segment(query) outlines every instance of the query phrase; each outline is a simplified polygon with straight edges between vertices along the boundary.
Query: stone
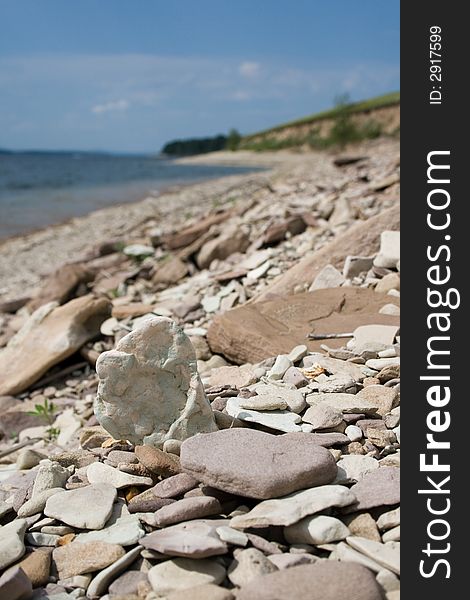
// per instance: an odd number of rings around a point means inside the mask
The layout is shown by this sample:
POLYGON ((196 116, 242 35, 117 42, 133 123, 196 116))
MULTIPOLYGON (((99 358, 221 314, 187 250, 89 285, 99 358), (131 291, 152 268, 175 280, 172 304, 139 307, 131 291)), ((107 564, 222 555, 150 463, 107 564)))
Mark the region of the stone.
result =
POLYGON ((161 508, 156 511, 154 517, 155 526, 162 527, 181 522, 213 515, 217 514, 221 512, 221 507, 219 502, 216 498, 209 496, 198 496, 184 498, 161 508))
POLYGON ((128 504, 128 509, 130 513, 140 513, 151 512, 153 513, 161 508, 174 502, 174 499, 156 497, 152 489, 149 489, 131 498, 128 504))
POLYGON ((356 256, 348 255, 345 260, 343 270, 343 274, 344 278, 348 279, 352 279, 362 273, 367 272, 372 268, 373 264, 373 257, 356 256))
POLYGON ((221 583, 225 578, 225 568, 214 560, 206 559, 175 558, 156 565, 149 570, 148 577, 151 585, 154 591, 161 595, 169 594, 172 592, 182 590, 188 590, 196 586, 210 583, 215 584, 221 583))
POLYGON ((341 272, 332 265, 328 264, 318 273, 314 280, 309 288, 309 292, 319 289, 323 289, 340 287, 345 281, 345 279, 341 272))
POLYGON ((245 585, 257 577, 278 571, 278 567, 273 564, 263 553, 255 548, 250 548, 241 550, 234 555, 234 559, 230 565, 227 572, 227 576, 233 585, 240 586, 245 585))
POLYGON ((274 382, 260 382, 250 387, 251 390, 257 393, 259 397, 264 397, 286 403, 288 409, 292 412, 299 414, 305 409, 306 405, 304 394, 299 390, 288 387, 288 385, 279 381, 274 382))
POLYGON ((303 421, 312 424, 314 430, 317 430, 333 428, 339 425, 343 422, 343 415, 341 411, 325 403, 321 403, 307 409, 302 418, 303 421))
POLYGON ((179 456, 180 452, 181 444, 182 444, 181 440, 169 439, 164 442, 163 447, 163 451, 172 454, 179 456))
POLYGON ((362 439, 363 435, 362 430, 358 427, 355 425, 348 425, 345 430, 344 432, 352 442, 359 441, 362 439))
POLYGON ((32 532, 26 534, 25 539, 28 545, 33 546, 40 546, 38 547, 50 546, 54 547, 58 545, 60 540, 61 536, 53 534, 49 534, 40 532, 32 532))
POLYGON ((26 574, 20 567, 16 566, 4 572, 0 577, 0 596, 1 600, 29 600, 33 594, 33 590, 31 582, 26 574))
POLYGON ((216 529, 218 535, 221 540, 230 544, 243 547, 247 545, 249 540, 247 536, 242 532, 234 529, 228 526, 221 526, 216 529))
POLYGON ((261 499, 271 498, 284 495, 303 488, 329 483, 336 476, 336 464, 329 451, 318 446, 309 434, 289 434, 278 436, 250 429, 227 429, 214 433, 197 435, 183 443, 181 451, 181 462, 183 470, 206 484, 230 493, 261 499))
POLYGON ((141 548, 138 546, 117 559, 104 569, 92 580, 87 589, 87 596, 90 598, 101 596, 105 593, 108 588, 110 583, 125 569, 131 565, 135 560, 139 558, 141 548))
POLYGON ((381 232, 380 241, 380 248, 379 252, 375 258, 373 264, 377 267, 391 268, 393 269, 397 267, 397 264, 400 259, 400 231, 386 231, 381 232))
POLYGON ((350 535, 350 531, 344 523, 338 519, 329 516, 319 515, 320 516, 308 517, 294 524, 284 528, 284 536, 287 542, 291 544, 314 544, 312 545, 326 544, 342 540, 350 535))
POLYGON ((339 373, 330 376, 325 380, 318 383, 318 391, 322 393, 356 393, 356 383, 354 379, 349 375, 344 373, 339 373))
POLYGON ((48 457, 40 452, 33 449, 28 448, 24 448, 19 451, 17 456, 16 465, 19 470, 23 470, 30 469, 38 465, 41 460, 42 460, 48 457))
POLYGON ((21 506, 17 512, 19 518, 24 518, 40 513, 44 510, 47 500, 55 494, 65 490, 61 487, 46 489, 38 493, 32 498, 26 502, 21 506))
POLYGON ((283 376, 287 370, 293 365, 293 361, 286 355, 277 355, 276 359, 274 364, 268 372, 267 375, 268 378, 274 380, 282 379, 283 376))
POLYGON ((188 473, 179 473, 161 481, 155 485, 152 489, 153 494, 159 498, 174 498, 194 488, 199 484, 198 480, 188 473))
MULTIPOLYGON (((190 594, 191 600, 234 600, 234 596, 230 590, 213 584, 204 584, 202 585, 198 585, 190 588, 190 594)), ((188 592, 184 591, 177 591, 170 594, 166 597, 166 600, 187 600, 188 596, 188 592)))
POLYGON ((305 343, 310 351, 319 351, 324 340, 311 340, 305 342, 306 336, 313 330, 317 332, 338 333, 351 332, 359 326, 374 323, 393 325, 397 324, 398 318, 388 315, 379 315, 378 310, 384 303, 382 295, 366 288, 342 287, 295 294, 280 298, 250 303, 233 309, 214 317, 208 331, 207 339, 212 352, 223 355, 236 364, 257 363, 271 356, 287 355, 294 346, 305 343))
POLYGON ((313 564, 308 564, 296 566, 256 578, 241 588, 237 595, 237 600, 292 600, 336 600, 345 597, 351 600, 382 600, 381 590, 372 572, 360 565, 331 561, 323 561, 313 564))
POLYGON ((117 496, 116 488, 107 484, 101 483, 57 493, 48 499, 44 511, 45 515, 63 522, 73 527, 84 529, 102 529, 112 513, 113 504, 117 496))
POLYGON ((382 314, 396 316, 400 317, 400 307, 394 304, 388 303, 379 309, 379 314, 382 314))
POLYGON ((368 441, 378 448, 385 448, 388 446, 397 442, 397 437, 394 432, 386 429, 375 428, 373 427, 367 429, 366 434, 368 441))
POLYGON ((303 564, 310 564, 315 562, 318 560, 317 557, 311 554, 303 553, 283 553, 281 554, 271 555, 267 558, 280 569, 284 569, 289 568, 303 564))
POLYGON ((162 241, 164 245, 173 250, 183 248, 195 242, 213 226, 219 224, 228 219, 232 215, 228 210, 223 212, 215 213, 197 221, 193 224, 175 233, 164 235, 162 237, 162 241))
POLYGON ((342 562, 355 563, 367 568, 374 573, 378 573, 384 568, 379 563, 374 560, 355 550, 345 542, 339 542, 335 547, 334 558, 342 562))
POLYGON ((391 529, 396 527, 400 525, 400 506, 398 508, 388 512, 384 513, 378 518, 377 523, 378 528, 383 531, 391 529))
POLYGON ((22 557, 25 551, 24 538, 25 532, 28 526, 26 519, 17 519, 9 523, 0 527, 0 571, 12 564, 22 557))
POLYGON ((53 554, 53 560, 58 571, 60 580, 77 575, 99 571, 107 567, 122 557, 125 553, 121 546, 98 541, 83 543, 73 541, 73 542, 54 549, 53 554))
POLYGON ((292 362, 294 364, 298 362, 306 356, 308 352, 308 347, 304 344, 300 344, 292 349, 287 356, 292 362))
POLYGON ((108 592, 110 597, 132 595, 138 596, 139 587, 145 586, 147 583, 149 586, 147 574, 141 571, 133 570, 129 570, 117 578, 109 585, 108 592))
POLYGON ((42 306, 35 311, 18 332, 9 341, 6 347, 0 351, 0 370, 2 377, 0 384, 0 395, 19 394, 39 379, 50 368, 73 354, 88 341, 98 335, 101 323, 109 316, 110 308, 109 302, 103 298, 97 299, 90 295, 74 299, 61 307, 52 302, 42 306))
MULTIPOLYGON (((343 393, 314 393, 307 396, 306 401, 313 406, 325 404, 342 412, 347 413, 362 413, 370 415, 374 415, 378 412, 379 406, 376 396, 372 398, 363 395, 343 393)), ((369 386, 360 391, 363 392, 374 386, 369 386)))
POLYGON ((176 524, 154 532, 146 536, 140 540, 140 544, 145 548, 159 552, 168 556, 186 557, 193 558, 205 558, 218 555, 226 554, 228 550, 226 542, 220 538, 216 531, 217 524, 223 522, 222 520, 216 521, 205 520, 201 519, 176 524))
POLYGON ((121 546, 127 546, 135 544, 145 535, 144 529, 140 526, 140 522, 137 515, 129 514, 124 514, 112 524, 100 530, 91 531, 77 534, 74 541, 83 543, 95 541, 101 541, 112 544, 117 544, 121 546))
POLYGON ((366 366, 377 371, 380 371, 388 367, 400 367, 400 357, 393 357, 391 358, 385 358, 371 359, 366 361, 366 366))
POLYGON ((357 536, 373 540, 379 542, 381 541, 381 537, 377 527, 377 525, 370 513, 358 513, 344 517, 344 521, 353 536, 357 536))
POLYGON ((21 568, 27 576, 34 588, 46 586, 49 580, 51 561, 51 552, 38 549, 38 550, 31 552, 16 565, 21 568))
POLYGON ((155 252, 154 248, 150 246, 147 246, 143 244, 132 244, 125 246, 122 252, 127 256, 141 258, 139 257, 153 256, 155 252))
MULTIPOLYGON (((379 584, 384 590, 386 592, 400 591, 400 581, 396 575, 387 569, 383 569, 376 574, 376 579, 379 584)), ((389 600, 388 595, 386 600, 389 600)), ((399 600, 399 598, 396 599, 399 600)))
POLYGON ((351 487, 351 491, 357 499, 356 503, 346 508, 344 512, 350 512, 363 510, 367 510, 371 508, 383 506, 392 506, 400 502, 400 470, 395 467, 381 467, 363 476, 361 480, 351 487))
POLYGON ((48 463, 40 466, 37 472, 32 491, 32 497, 33 499, 46 490, 57 488, 63 488, 71 474, 70 470, 61 466, 57 463, 53 462, 48 462, 48 463))
POLYGON ((375 289, 376 292, 386 294, 391 290, 400 290, 400 276, 396 273, 390 273, 386 275, 376 284, 375 289))
POLYGON ((350 454, 342 457, 337 463, 338 472, 334 483, 343 484, 349 483, 352 481, 356 482, 361 480, 369 473, 379 468, 379 464, 378 461, 370 456, 365 456, 357 454, 350 454))
POLYGON ((208 360, 212 355, 209 347, 205 338, 205 337, 197 335, 189 336, 190 341, 195 351, 197 361, 198 360, 208 360))
POLYGON ((318 367, 335 377, 339 375, 349 377, 355 382, 361 381, 364 377, 363 366, 347 361, 341 359, 333 358, 317 352, 310 354, 304 358, 303 363, 304 368, 318 367))
POLYGON ((29 311, 33 312, 41 306, 50 302, 55 302, 62 304, 73 297, 74 293, 80 284, 90 282, 93 278, 93 273, 82 264, 76 263, 63 265, 45 278, 41 286, 37 291, 34 296, 27 304, 29 311))
POLYGON ((292 432, 300 432, 301 428, 298 424, 302 419, 296 414, 286 410, 272 410, 268 412, 264 412, 242 408, 241 404, 245 399, 233 398, 229 398, 226 405, 227 414, 233 417, 244 421, 261 424, 271 429, 287 433, 292 432))
POLYGON ((400 551, 399 553, 400 543, 392 542, 386 544, 355 536, 349 536, 346 541, 352 548, 360 552, 394 573, 398 575, 400 574, 400 551))
POLYGON ((141 477, 129 474, 111 466, 98 462, 96 462, 89 465, 86 472, 87 478, 90 484, 107 484, 119 489, 130 486, 151 486, 155 482, 149 477, 141 477))
POLYGON ((197 264, 200 269, 208 268, 214 259, 223 260, 236 252, 242 253, 246 251, 250 243, 249 237, 242 227, 238 226, 226 227, 220 235, 208 241, 203 245, 198 254, 196 260, 197 264))
POLYGON ((165 317, 156 317, 147 321, 119 341, 115 350, 101 354, 96 365, 99 381, 98 391, 95 403, 95 413, 102 426, 116 439, 127 439, 133 443, 160 446, 168 439, 184 440, 198 432, 209 432, 217 429, 210 406, 197 372, 195 353, 188 338, 176 323, 165 317))
POLYGON ((395 388, 388 387, 381 385, 371 385, 362 389, 355 397, 368 400, 373 404, 377 406, 377 414, 383 416, 389 412, 398 405, 399 399, 398 390, 395 388))
POLYGON ((355 329, 353 341, 355 348, 360 348, 368 344, 382 344, 386 346, 392 345, 399 330, 399 326, 385 325, 378 325, 374 324, 370 325, 361 326, 355 329))
POLYGON ((175 284, 182 279, 189 273, 189 266, 177 256, 173 255, 168 255, 162 260, 158 262, 152 277, 152 282, 155 284, 175 284))
POLYGON ((302 373, 298 368, 293 366, 289 368, 286 372, 283 377, 283 381, 287 384, 295 386, 296 388, 300 388, 308 385, 309 381, 302 373))
POLYGON ((136 446, 134 450, 136 456, 140 463, 153 473, 165 477, 170 477, 179 473, 180 471, 180 462, 178 456, 173 455, 153 447, 143 445, 145 446, 136 446))
POLYGON ((286 401, 280 397, 276 397, 272 398, 271 396, 264 394, 266 395, 258 395, 247 398, 238 399, 238 405, 241 409, 245 409, 257 411, 286 410, 288 406, 286 401))
POLYGON ((395 527, 394 528, 387 531, 382 535, 382 540, 384 543, 393 542, 399 542, 400 540, 400 525, 399 525, 395 527))
MULTIPOLYGON (((399 203, 394 206, 364 221, 359 221, 339 236, 335 236, 331 241, 325 244, 318 250, 304 257, 260 293, 256 298, 256 302, 260 302, 276 296, 285 296, 292 293, 296 289, 306 289, 325 265, 330 264, 337 268, 341 269, 347 256, 352 254, 364 256, 372 256, 378 252, 381 233, 386 229, 399 229, 400 216, 399 203)), ((352 331, 354 328, 346 331, 352 331)))
POLYGON ((237 529, 266 527, 272 525, 278 525, 287 526, 296 523, 305 517, 322 511, 333 506, 344 507, 352 504, 355 500, 354 494, 345 487, 337 485, 325 485, 319 487, 302 490, 281 498, 262 501, 246 514, 236 516, 231 519, 230 526, 237 529))

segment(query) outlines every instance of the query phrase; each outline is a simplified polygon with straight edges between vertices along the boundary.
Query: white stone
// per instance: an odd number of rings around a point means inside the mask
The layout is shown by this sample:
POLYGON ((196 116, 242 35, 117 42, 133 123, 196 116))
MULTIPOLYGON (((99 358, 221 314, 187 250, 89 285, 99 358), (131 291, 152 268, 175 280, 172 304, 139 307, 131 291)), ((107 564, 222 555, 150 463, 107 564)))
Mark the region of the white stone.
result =
POLYGON ((128 514, 117 519, 115 523, 102 529, 79 534, 76 536, 75 541, 84 542, 99 541, 126 546, 135 544, 146 533, 140 525, 139 518, 134 514, 128 514))
POLYGON ((276 380, 281 379, 287 370, 293 365, 293 361, 286 355, 278 355, 272 368, 268 371, 267 375, 268 379, 276 380))
MULTIPOLYGON (((269 260, 267 261, 256 268, 249 271, 246 276, 247 280, 256 281, 262 277, 267 273, 271 266, 271 261, 269 260)), ((246 282, 249 283, 250 281, 246 282)))
POLYGON ((45 506, 48 499, 57 493, 64 491, 64 488, 58 487, 44 490, 38 493, 32 498, 26 502, 19 508, 18 513, 18 517, 23 518, 39 513, 43 511, 45 506))
POLYGON ((22 557, 25 551, 24 536, 28 523, 25 519, 17 519, 5 525, 0 527, 0 571, 12 564, 22 557))
POLYGON ((353 333, 354 335, 354 347, 360 347, 371 343, 382 344, 386 346, 392 345, 394 343, 395 337, 399 329, 399 326, 385 325, 363 325, 355 329, 353 333))
POLYGON ((280 381, 270 381, 266 384, 266 380, 250 386, 250 389, 256 392, 259 396, 266 397, 273 399, 277 399, 286 403, 288 408, 291 412, 300 413, 306 408, 306 402, 304 394, 302 391, 280 381))
POLYGON ((400 524, 392 529, 389 530, 382 535, 382 539, 384 543, 391 542, 399 542, 400 540, 400 524))
POLYGON ((379 309, 379 314, 383 314, 395 316, 400 316, 400 307, 394 304, 390 303, 388 303, 379 309))
POLYGON ((374 370, 379 371, 386 367, 400 365, 400 357, 395 357, 391 358, 385 358, 371 359, 366 361, 366 366, 374 370))
POLYGON ((311 406, 315 406, 319 404, 326 404, 343 412, 349 414, 349 413, 358 414, 362 413, 375 415, 379 408, 379 404, 359 395, 344 393, 314 393, 307 396, 306 400, 311 406))
POLYGON ((148 572, 148 577, 153 590, 160 595, 167 595, 174 591, 181 590, 188 590, 196 586, 210 583, 219 584, 225 579, 225 568, 215 560, 205 559, 175 558, 177 559, 168 560, 154 566, 148 572))
POLYGON ((277 571, 278 567, 273 564, 261 551, 255 548, 249 548, 244 550, 240 550, 234 555, 234 559, 231 564, 228 570, 227 575, 232 584, 240 587, 248 583, 255 578, 277 571))
POLYGON ((111 485, 117 489, 119 489, 130 486, 153 486, 153 479, 149 477, 141 477, 126 473, 109 465, 98 462, 93 462, 87 468, 86 475, 90 484, 98 484, 102 483, 111 485))
POLYGON ((247 545, 249 540, 245 533, 228 526, 216 527, 216 531, 219 536, 221 540, 234 545, 243 547, 247 545))
POLYGON ((303 519, 297 523, 289 526, 284 529, 284 536, 287 542, 291 544, 314 544, 312 545, 324 544, 339 541, 345 539, 350 536, 350 532, 346 525, 338 519, 333 517, 322 515, 309 517, 303 519))
POLYGON ((330 429, 339 426, 343 421, 343 414, 340 410, 325 403, 321 403, 310 407, 301 418, 306 422, 311 424, 314 430, 330 429))
POLYGON ((358 426, 354 425, 351 425, 347 426, 344 432, 345 434, 352 442, 361 440, 363 436, 362 430, 358 426))
POLYGON ((213 414, 197 372, 195 352, 187 336, 175 322, 165 317, 152 317, 118 342, 116 349, 100 355, 96 367, 99 378, 98 394, 95 403, 95 413, 101 425, 116 439, 126 439, 135 444, 147 444, 161 447, 166 439, 183 440, 199 432, 209 432, 217 430, 213 414))
POLYGON ((99 573, 91 582, 87 589, 87 597, 92 598, 100 596, 104 599, 103 593, 104 594, 112 581, 123 571, 128 567, 137 559, 138 559, 142 548, 139 546, 131 550, 108 567, 99 572, 99 573))
POLYGON ((73 490, 64 491, 56 494, 47 500, 44 512, 45 515, 59 520, 73 527, 84 529, 102 529, 112 513, 113 505, 117 495, 116 488, 107 484, 95 484, 73 490))
POLYGON ((119 327, 119 321, 114 317, 110 317, 103 322, 100 327, 100 333, 103 335, 112 337, 119 327))
POLYGON ((59 430, 59 434, 56 441, 56 444, 61 447, 66 447, 70 441, 74 438, 76 433, 81 429, 82 423, 79 417, 75 413, 73 408, 70 408, 63 411, 54 421, 53 427, 59 430))
POLYGON ((383 231, 381 236, 379 253, 374 260, 374 266, 388 268, 396 268, 397 264, 400 259, 400 231, 383 231))
POLYGON ((346 540, 351 547, 369 558, 398 575, 400 574, 400 544, 397 542, 390 542, 385 544, 357 536, 349 536, 346 540))
POLYGON ((355 502, 355 496, 348 488, 338 485, 326 485, 299 491, 281 498, 262 501, 246 514, 236 516, 231 519, 230 526, 239 529, 254 527, 266 527, 272 525, 289 526, 308 516, 334 506, 346 506, 355 502))
POLYGON ((300 415, 284 410, 264 412, 246 409, 243 409, 240 405, 240 399, 236 397, 232 397, 227 401, 226 408, 227 413, 231 416, 240 419, 244 421, 257 423, 278 431, 289 432, 296 432, 301 431, 301 427, 297 424, 301 422, 300 415))
POLYGON ((389 592, 396 591, 400 589, 400 581, 396 575, 387 569, 383 569, 377 574, 376 579, 379 584, 385 591, 385 592, 389 592))
POLYGON ((50 462, 41 465, 38 470, 34 483, 32 493, 32 498, 35 498, 37 495, 46 490, 56 488, 63 488, 68 479, 73 471, 63 467, 55 462, 50 462))
POLYGON ((294 364, 296 363, 306 356, 308 352, 308 350, 307 346, 302 344, 295 347, 291 350, 287 356, 292 362, 294 364))
POLYGON ((400 525, 400 507, 382 514, 377 521, 377 525, 380 530, 388 530, 400 525))
POLYGON ((379 563, 352 548, 345 542, 339 542, 336 546, 334 559, 346 562, 354 562, 362 565, 376 573, 378 573, 384 568, 379 563))
POLYGON ((140 244, 133 244, 127 246, 123 249, 123 253, 128 256, 136 257, 147 256, 154 256, 155 250, 153 247, 140 244))
POLYGON ((345 455, 337 462, 338 472, 336 477, 333 483, 344 484, 353 481, 359 481, 368 473, 379 468, 379 462, 371 456, 367 456, 356 454, 352 454, 350 455, 345 455))
POLYGON ((206 313, 211 313, 215 312, 219 309, 221 300, 220 297, 216 296, 206 296, 202 299, 201 303, 202 307, 206 313))
POLYGON ((311 292, 315 290, 340 287, 345 281, 344 277, 332 264, 328 264, 321 270, 315 278, 310 287, 308 291, 311 292))

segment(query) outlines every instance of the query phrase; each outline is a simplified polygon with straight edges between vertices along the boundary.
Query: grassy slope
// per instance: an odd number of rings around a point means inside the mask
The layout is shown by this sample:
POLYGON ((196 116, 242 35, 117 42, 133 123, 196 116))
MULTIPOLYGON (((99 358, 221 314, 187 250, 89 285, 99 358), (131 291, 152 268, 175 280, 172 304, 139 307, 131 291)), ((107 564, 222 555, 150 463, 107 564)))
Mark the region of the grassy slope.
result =
MULTIPOLYGON (((335 108, 324 111, 295 120, 249 135, 243 137, 243 142, 248 142, 254 138, 271 133, 282 131, 283 129, 312 123, 326 119, 333 118, 338 114, 338 108, 335 108)), ((400 92, 393 92, 388 94, 376 97, 349 105, 349 109, 350 113, 354 113, 366 111, 373 109, 381 108, 398 104, 400 101, 400 92)))

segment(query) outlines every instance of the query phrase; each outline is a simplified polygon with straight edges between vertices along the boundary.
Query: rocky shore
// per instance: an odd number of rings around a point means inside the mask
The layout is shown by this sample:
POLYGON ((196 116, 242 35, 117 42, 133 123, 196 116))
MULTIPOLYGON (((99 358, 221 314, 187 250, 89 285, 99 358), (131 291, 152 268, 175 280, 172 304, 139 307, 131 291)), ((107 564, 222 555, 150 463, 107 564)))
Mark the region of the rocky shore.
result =
POLYGON ((270 170, 191 186, 134 204, 106 210, 0 245, 0 600, 44 599, 169 600, 336 600, 344 596, 359 600, 399 600, 400 494, 400 358, 399 149, 397 141, 382 138, 337 155, 323 153, 283 154, 260 159, 270 170))

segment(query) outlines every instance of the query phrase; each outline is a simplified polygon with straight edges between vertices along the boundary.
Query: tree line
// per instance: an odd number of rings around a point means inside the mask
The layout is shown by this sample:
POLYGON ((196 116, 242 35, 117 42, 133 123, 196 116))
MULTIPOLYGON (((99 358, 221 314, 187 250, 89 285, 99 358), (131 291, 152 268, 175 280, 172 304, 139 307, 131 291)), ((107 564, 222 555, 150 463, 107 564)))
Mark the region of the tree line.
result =
POLYGON ((162 147, 162 154, 170 156, 188 156, 223 150, 236 150, 241 140, 241 136, 236 129, 231 129, 228 135, 224 135, 220 134, 214 137, 179 139, 169 142, 162 147))

